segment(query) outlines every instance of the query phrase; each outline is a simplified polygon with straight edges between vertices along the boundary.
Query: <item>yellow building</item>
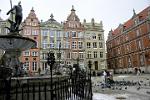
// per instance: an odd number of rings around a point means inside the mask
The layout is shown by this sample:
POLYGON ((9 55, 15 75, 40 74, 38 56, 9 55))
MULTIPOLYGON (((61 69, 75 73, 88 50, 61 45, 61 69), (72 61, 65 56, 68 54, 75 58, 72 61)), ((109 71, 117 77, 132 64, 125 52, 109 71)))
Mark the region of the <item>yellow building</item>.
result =
POLYGON ((99 23, 95 23, 94 19, 92 19, 90 23, 87 23, 85 19, 83 24, 85 28, 85 49, 86 47, 85 51, 86 57, 85 61, 87 65, 85 66, 88 66, 88 61, 91 60, 92 62, 92 69, 91 67, 93 74, 97 74, 101 72, 102 70, 106 68, 106 56, 105 49, 104 34, 103 26, 102 21, 99 23))

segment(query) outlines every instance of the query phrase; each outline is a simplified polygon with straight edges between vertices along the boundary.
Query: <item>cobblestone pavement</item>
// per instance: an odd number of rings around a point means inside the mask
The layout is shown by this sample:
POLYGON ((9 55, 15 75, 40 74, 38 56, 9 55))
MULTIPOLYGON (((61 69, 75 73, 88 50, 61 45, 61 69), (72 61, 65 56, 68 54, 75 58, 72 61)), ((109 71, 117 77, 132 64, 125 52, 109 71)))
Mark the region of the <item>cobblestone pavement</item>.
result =
POLYGON ((92 77, 93 87, 93 100, 150 100, 150 74, 144 74, 139 76, 133 75, 114 75, 113 79, 115 80, 113 81, 124 81, 137 82, 140 84, 136 84, 132 86, 114 86, 110 88, 102 88, 101 84, 104 83, 104 78, 102 77, 92 77))

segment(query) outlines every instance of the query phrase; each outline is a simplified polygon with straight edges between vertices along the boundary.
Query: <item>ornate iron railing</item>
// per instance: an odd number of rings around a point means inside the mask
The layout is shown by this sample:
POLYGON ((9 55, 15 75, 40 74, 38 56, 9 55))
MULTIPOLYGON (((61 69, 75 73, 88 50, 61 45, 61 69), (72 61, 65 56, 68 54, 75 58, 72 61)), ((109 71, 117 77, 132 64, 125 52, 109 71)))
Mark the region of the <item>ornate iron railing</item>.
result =
POLYGON ((28 79, 22 78, 17 78, 11 79, 11 83, 10 81, 3 80, 0 80, 0 100, 51 100, 51 95, 53 99, 54 100, 92 100, 92 99, 91 81, 89 77, 84 76, 73 76, 67 77, 69 76, 65 76, 63 77, 57 77, 53 78, 53 83, 51 84, 50 79, 51 78, 26 78, 28 79), (51 90, 51 85, 52 85, 53 88, 51 90))

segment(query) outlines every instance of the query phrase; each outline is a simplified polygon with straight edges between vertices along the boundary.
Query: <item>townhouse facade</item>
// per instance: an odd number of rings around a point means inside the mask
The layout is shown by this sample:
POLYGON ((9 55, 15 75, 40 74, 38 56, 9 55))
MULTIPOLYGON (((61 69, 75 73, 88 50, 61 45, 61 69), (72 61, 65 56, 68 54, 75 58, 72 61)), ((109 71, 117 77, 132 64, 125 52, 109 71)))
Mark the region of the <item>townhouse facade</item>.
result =
POLYGON ((74 7, 72 6, 71 12, 67 18, 67 21, 65 21, 63 26, 64 32, 64 40, 66 44, 65 45, 66 48, 68 48, 68 50, 66 50, 65 55, 65 64, 73 66, 73 64, 75 64, 79 63, 80 66, 83 67, 85 66, 85 53, 84 40, 85 42, 84 35, 84 26, 85 25, 81 24, 79 17, 76 15, 74 7))
POLYGON ((32 8, 30 12, 26 18, 22 23, 22 28, 24 29, 20 32, 22 36, 31 38, 37 42, 37 48, 32 49, 23 51, 21 56, 20 59, 23 64, 24 68, 30 73, 38 73, 39 68, 42 74, 46 73, 47 69, 49 69, 49 67, 47 64, 47 53, 50 52, 54 52, 56 61, 56 62, 55 66, 57 70, 57 67, 73 66, 75 64, 79 63, 80 67, 83 68, 87 69, 88 67, 88 61, 91 60, 92 62, 92 70, 95 74, 106 68, 105 57, 105 50, 104 33, 103 26, 102 22, 98 23, 95 22, 93 18, 89 24, 85 22, 81 23, 79 18, 76 14, 74 7, 72 6, 71 12, 68 16, 65 22, 60 23, 55 20, 53 14, 51 14, 49 19, 46 21, 41 21, 40 23, 37 17, 33 8, 32 8))
MULTIPOLYGON (((104 33, 102 21, 100 23, 96 23, 94 20, 94 19, 93 17, 90 23, 85 22, 87 21, 85 19, 83 23, 83 24, 85 28, 85 35, 84 33, 85 37, 84 36, 85 40, 85 55, 86 53, 85 60, 86 64, 89 64, 88 63, 88 61, 91 60, 92 62, 92 69, 91 67, 93 74, 97 74, 103 70, 106 69, 106 59, 105 46, 104 33)), ((87 65, 85 65, 87 66, 89 65, 87 65)))
POLYGON ((42 21, 40 26, 41 32, 41 39, 40 44, 41 42, 40 58, 40 65, 42 69, 42 73, 44 74, 46 70, 50 68, 47 64, 47 53, 49 52, 53 52, 55 56, 56 61, 55 66, 56 69, 59 69, 59 67, 63 65, 64 63, 64 53, 65 47, 64 49, 63 33, 63 27, 61 23, 57 22, 54 18, 53 14, 51 14, 49 19, 47 21, 43 22, 42 21), (56 68, 57 66, 58 68, 56 68))
POLYGON ((23 51, 21 57, 20 57, 21 59, 22 64, 23 62, 23 67, 26 68, 27 72, 28 70, 30 74, 38 73, 38 70, 40 70, 40 23, 37 17, 33 8, 32 8, 30 12, 24 21, 23 20, 22 27, 23 29, 21 33, 22 35, 22 36, 30 38, 34 40, 35 42, 36 40, 36 48, 31 49, 23 51))
POLYGON ((107 59, 108 69, 110 69, 114 70, 115 73, 133 73, 137 70, 135 69, 139 69, 144 73, 150 73, 150 6, 141 11, 140 13, 136 14, 135 10, 133 10, 133 14, 132 18, 131 18, 123 24, 120 24, 115 30, 111 30, 108 35, 108 38, 106 42, 107 50, 107 59))

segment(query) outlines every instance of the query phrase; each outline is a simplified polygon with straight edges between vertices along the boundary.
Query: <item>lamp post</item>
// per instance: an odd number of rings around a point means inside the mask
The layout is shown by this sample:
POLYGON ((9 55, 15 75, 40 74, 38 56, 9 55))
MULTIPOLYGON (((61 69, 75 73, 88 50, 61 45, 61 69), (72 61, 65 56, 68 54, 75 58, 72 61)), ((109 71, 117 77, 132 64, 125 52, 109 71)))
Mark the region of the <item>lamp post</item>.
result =
POLYGON ((52 69, 55 62, 55 57, 53 52, 49 52, 48 54, 47 63, 50 67, 50 73, 51 85, 50 84, 51 91, 50 89, 51 93, 51 100, 53 100, 53 87, 52 83, 53 85, 52 73, 52 69))
POLYGON ((92 63, 89 59, 88 64, 88 66, 90 70, 90 79, 89 77, 90 81, 90 89, 89 93, 91 93, 91 95, 89 96, 91 96, 90 99, 91 100, 92 100, 92 86, 91 73, 91 69, 92 63))
POLYGON ((91 69, 92 63, 89 59, 88 64, 88 66, 90 70, 90 81, 91 79, 91 69))
POLYGON ((59 44, 59 67, 60 69, 60 64, 61 54, 60 50, 61 46, 61 41, 59 44))

